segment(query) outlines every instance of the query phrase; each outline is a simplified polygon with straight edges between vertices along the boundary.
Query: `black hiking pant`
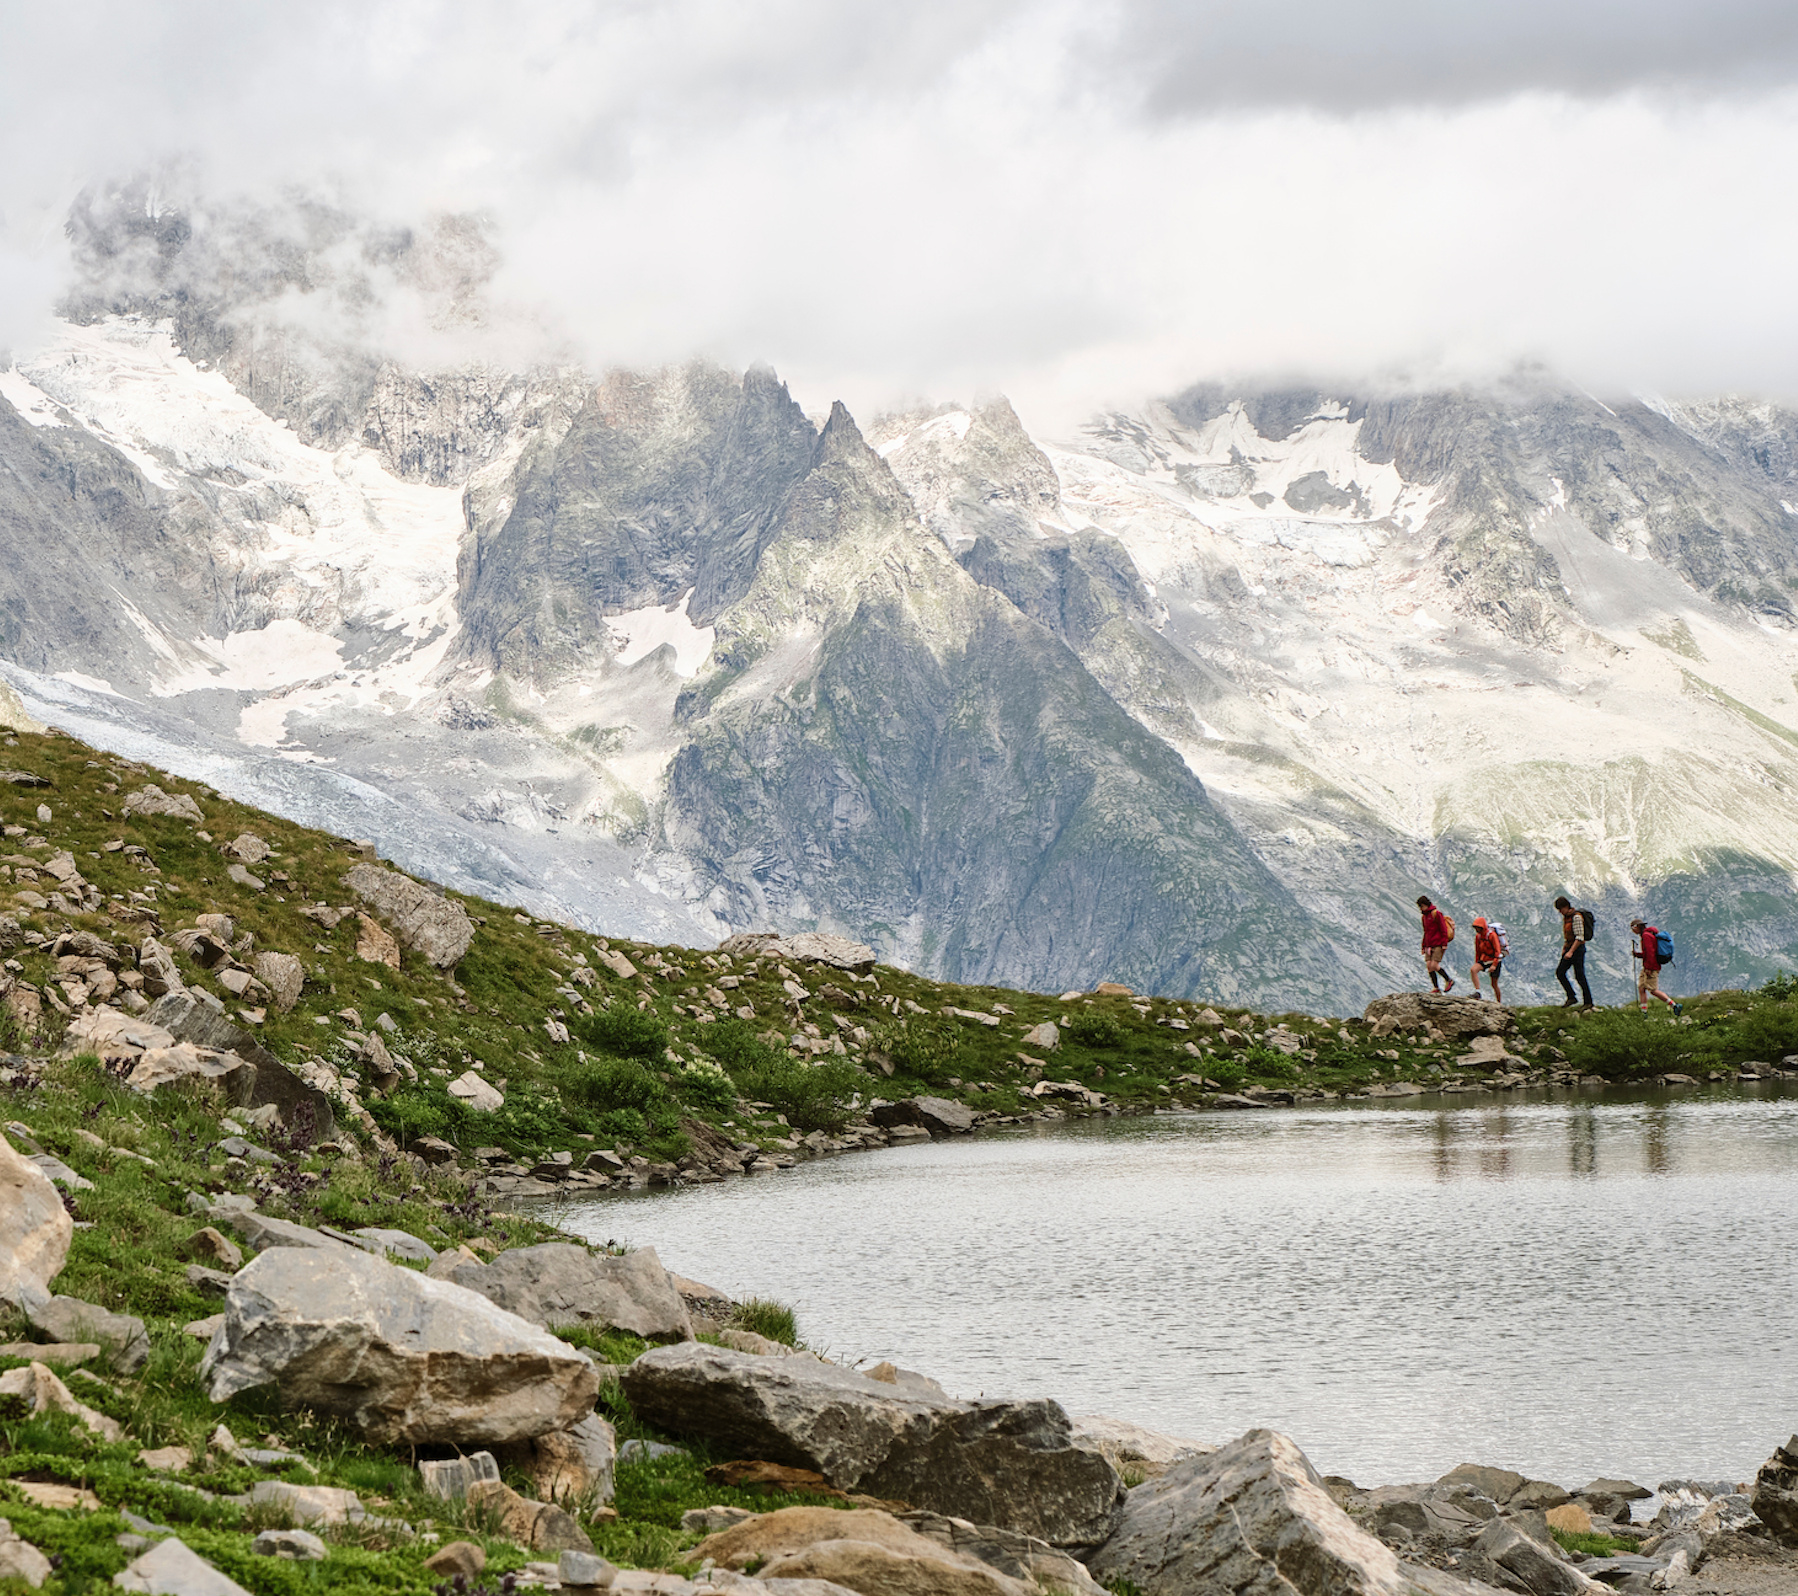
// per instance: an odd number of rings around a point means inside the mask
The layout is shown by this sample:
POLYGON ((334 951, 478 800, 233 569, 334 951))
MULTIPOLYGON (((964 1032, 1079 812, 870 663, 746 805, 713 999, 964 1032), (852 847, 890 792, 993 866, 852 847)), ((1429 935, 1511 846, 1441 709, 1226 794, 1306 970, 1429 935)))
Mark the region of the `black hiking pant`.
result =
POLYGON ((1573 986, 1568 979, 1569 969, 1573 972, 1578 982, 1581 997, 1586 1005, 1592 1005, 1592 999, 1584 968, 1586 944, 1582 942, 1571 951, 1563 955, 1556 967, 1556 976, 1570 1001, 1576 997, 1573 986))

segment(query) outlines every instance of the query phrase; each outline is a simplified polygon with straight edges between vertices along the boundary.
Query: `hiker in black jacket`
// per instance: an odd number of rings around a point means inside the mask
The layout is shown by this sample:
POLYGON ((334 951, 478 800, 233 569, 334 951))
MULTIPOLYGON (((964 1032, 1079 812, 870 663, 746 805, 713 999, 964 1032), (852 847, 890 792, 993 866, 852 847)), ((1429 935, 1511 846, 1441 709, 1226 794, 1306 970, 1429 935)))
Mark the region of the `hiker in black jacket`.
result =
POLYGON ((1590 912, 1574 908, 1566 896, 1555 899, 1555 907, 1560 911, 1563 925, 1563 952, 1556 969, 1556 975, 1566 994, 1563 1007, 1580 1007, 1590 1011, 1594 1006, 1584 968, 1587 932, 1591 922, 1590 912), (1567 975, 1570 969, 1577 979, 1583 1003, 1576 996, 1567 975))

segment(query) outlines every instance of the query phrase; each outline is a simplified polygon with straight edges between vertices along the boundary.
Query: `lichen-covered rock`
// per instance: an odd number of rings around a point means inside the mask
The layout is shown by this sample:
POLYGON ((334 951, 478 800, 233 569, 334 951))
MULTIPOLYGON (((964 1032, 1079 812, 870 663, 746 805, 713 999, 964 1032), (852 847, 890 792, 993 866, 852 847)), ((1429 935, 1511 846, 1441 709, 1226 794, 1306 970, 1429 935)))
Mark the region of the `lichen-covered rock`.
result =
POLYGON ((254 967, 257 978, 269 989, 274 998, 277 1009, 282 1012, 291 1011, 300 997, 305 977, 303 962, 294 955, 278 952, 263 952, 256 956, 254 967))
POLYGON ((232 1279, 223 1323, 200 1366, 215 1402, 244 1390, 274 1385, 286 1403, 342 1416, 377 1444, 429 1441, 470 1445, 516 1441, 570 1427, 591 1412, 599 1386, 591 1360, 545 1331, 451 1282, 435 1280, 358 1251, 287 1247, 266 1251, 232 1279))
POLYGON ((1459 997, 1433 993, 1406 992, 1387 995, 1369 1002, 1363 1018, 1378 1031, 1411 1030, 1430 1025, 1452 1038, 1507 1034, 1515 1029, 1516 1019, 1513 1009, 1468 996, 1459 997))
POLYGON ((146 785, 127 794, 121 806, 122 816, 127 819, 135 815, 164 815, 186 820, 196 824, 204 824, 204 815, 193 798, 186 794, 167 794, 155 784, 146 785))
POLYGON ((73 1223, 52 1181, 0 1135, 0 1300, 19 1308, 49 1300, 49 1284, 64 1265, 73 1234, 73 1223))
POLYGON ((474 935, 474 925, 460 904, 399 873, 367 862, 351 867, 343 882, 392 927, 400 942, 440 969, 452 968, 466 952, 474 935))

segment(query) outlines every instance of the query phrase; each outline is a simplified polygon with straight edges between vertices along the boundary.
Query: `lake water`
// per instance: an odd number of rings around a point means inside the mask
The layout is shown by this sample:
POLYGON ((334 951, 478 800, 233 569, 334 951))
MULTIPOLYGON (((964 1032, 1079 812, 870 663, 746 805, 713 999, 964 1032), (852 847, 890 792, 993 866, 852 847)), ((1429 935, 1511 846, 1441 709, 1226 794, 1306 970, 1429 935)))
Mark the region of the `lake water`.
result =
POLYGON ((1463 1460, 1499 1464, 1575 1487, 1596 1476, 1746 1478, 1798 1425, 1798 1096, 1775 1086, 1677 1101, 1456 1100, 1105 1120, 852 1155, 762 1177, 577 1206, 559 1221, 584 1236, 656 1246, 668 1267, 731 1292, 791 1302, 807 1340, 843 1361, 889 1359, 937 1378, 955 1395, 1055 1396, 1074 1414, 1101 1412, 1211 1443, 1266 1425, 1294 1436, 1320 1470, 1371 1484, 1433 1478, 1463 1460))

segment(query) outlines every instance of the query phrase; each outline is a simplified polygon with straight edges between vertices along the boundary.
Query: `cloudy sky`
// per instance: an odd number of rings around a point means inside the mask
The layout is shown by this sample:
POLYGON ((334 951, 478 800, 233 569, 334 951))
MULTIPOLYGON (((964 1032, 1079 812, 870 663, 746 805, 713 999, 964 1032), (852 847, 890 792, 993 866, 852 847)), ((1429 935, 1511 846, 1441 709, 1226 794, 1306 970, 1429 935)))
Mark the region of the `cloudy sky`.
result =
POLYGON ((484 212, 504 261, 495 291, 602 365, 708 355, 731 363, 771 360, 813 407, 841 394, 863 412, 897 397, 1006 389, 1042 418, 1211 376, 1301 374, 1330 381, 1430 381, 1541 360, 1594 389, 1735 390, 1798 398, 1798 297, 1790 289, 1798 226, 1798 8, 1749 0, 1515 0, 1503 6, 1396 0, 1230 0, 910 0, 545 0, 510 7, 464 0, 317 0, 305 6, 0 0, 0 344, 27 342, 62 273, 60 218, 83 185, 158 169, 218 197, 310 189, 384 217, 416 222, 442 210, 484 212))

